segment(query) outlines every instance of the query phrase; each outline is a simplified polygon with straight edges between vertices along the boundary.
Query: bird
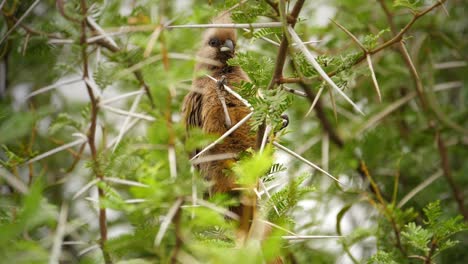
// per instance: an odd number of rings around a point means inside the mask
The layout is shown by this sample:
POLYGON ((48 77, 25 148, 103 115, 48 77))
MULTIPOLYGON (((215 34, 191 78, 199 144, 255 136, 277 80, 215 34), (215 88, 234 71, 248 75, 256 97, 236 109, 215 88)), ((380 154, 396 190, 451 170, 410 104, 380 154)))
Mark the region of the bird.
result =
MULTIPOLYGON (((233 28, 210 28, 203 34, 201 46, 197 54, 198 61, 195 66, 195 71, 191 91, 185 96, 182 107, 183 121, 186 127, 188 136, 190 136, 190 130, 197 127, 207 134, 220 136, 250 113, 252 110, 239 99, 224 89, 224 85, 235 89, 236 85, 245 82, 251 82, 247 74, 238 66, 232 66, 228 64, 228 60, 234 57, 237 44, 237 31, 233 28), (207 74, 219 82, 213 81, 207 74)), ((256 201, 252 194, 238 192, 239 186, 236 182, 236 177, 230 169, 236 162, 236 158, 231 158, 200 163, 197 168, 204 179, 211 183, 209 190, 209 195, 224 193, 241 200, 239 206, 229 209, 234 213, 238 214, 240 218, 238 227, 241 240, 247 237, 255 212, 256 201)), ((257 138, 256 133, 252 133, 250 123, 246 122, 238 128, 220 143, 204 153, 200 157, 214 156, 227 153, 237 155, 249 149, 255 149, 257 138)), ((229 14, 223 13, 214 19, 212 23, 219 23, 223 24, 232 23, 229 14)))

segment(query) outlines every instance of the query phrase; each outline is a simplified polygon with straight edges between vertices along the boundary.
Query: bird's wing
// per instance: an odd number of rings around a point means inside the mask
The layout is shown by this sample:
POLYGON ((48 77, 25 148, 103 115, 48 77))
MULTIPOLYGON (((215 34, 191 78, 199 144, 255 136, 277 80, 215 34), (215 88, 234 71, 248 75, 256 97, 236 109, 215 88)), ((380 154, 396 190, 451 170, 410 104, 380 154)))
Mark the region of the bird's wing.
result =
POLYGON ((190 92, 190 93, 186 95, 183 105, 182 110, 184 118, 183 119, 184 122, 187 130, 194 127, 200 127, 201 129, 202 123, 202 94, 197 92, 190 92))

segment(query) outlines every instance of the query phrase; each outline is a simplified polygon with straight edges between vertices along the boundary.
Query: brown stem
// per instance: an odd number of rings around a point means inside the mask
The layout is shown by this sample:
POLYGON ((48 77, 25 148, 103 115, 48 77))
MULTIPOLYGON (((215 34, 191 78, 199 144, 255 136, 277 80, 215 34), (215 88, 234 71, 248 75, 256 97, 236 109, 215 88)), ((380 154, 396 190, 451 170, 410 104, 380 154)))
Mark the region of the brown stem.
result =
MULTIPOLYGON (((273 77, 270 82, 268 89, 273 89, 275 85, 277 85, 283 77, 283 70, 288 50, 289 43, 287 37, 286 32, 284 32, 282 38, 279 49, 275 65, 273 77)), ((293 28, 295 24, 300 11, 305 1, 306 0, 300 0, 296 2, 296 3, 293 9, 288 17, 292 18, 291 25, 293 28)))
MULTIPOLYGON (((87 134, 89 147, 90 147, 92 159, 94 163, 94 172, 97 178, 103 180, 104 176, 100 168, 98 158, 98 154, 96 146, 95 138, 97 122, 97 117, 99 109, 98 100, 95 96, 91 87, 85 81, 87 90, 91 103, 91 114, 90 127, 87 134)), ((82 19, 81 22, 81 31, 80 44, 82 48, 83 74, 83 79, 87 80, 89 76, 88 68, 87 39, 86 33, 87 27, 87 9, 86 0, 81 0, 82 19)), ((110 256, 105 249, 105 244, 107 240, 107 228, 106 209, 101 207, 99 208, 99 226, 101 239, 100 240, 100 245, 103 255, 106 264, 112 263, 110 256)), ((99 199, 102 200, 105 196, 103 188, 98 186, 98 191, 99 199)), ((58 4, 62 1, 58 0, 58 4)))
POLYGON ((177 256, 183 244, 182 234, 181 229, 181 207, 179 207, 172 221, 175 227, 175 231, 176 241, 174 249, 171 258, 170 263, 173 264, 177 263, 177 256))
POLYGON ((69 173, 74 170, 74 169, 80 160, 83 152, 85 148, 86 144, 85 142, 84 144, 82 144, 72 164, 66 172, 69 173))
POLYGON ((460 212, 463 216, 465 221, 468 221, 468 212, 464 205, 464 201, 463 192, 459 189, 459 185, 456 184, 454 180, 452 175, 448 157, 447 149, 444 141, 442 137, 438 131, 436 131, 436 137, 438 148, 439 154, 441 158, 442 168, 446 179, 452 191, 453 196, 458 206, 460 212))
MULTIPOLYGON (((411 74, 415 84, 417 95, 420 100, 422 108, 426 109, 427 104, 423 92, 422 82, 421 81, 418 73, 414 65, 402 39, 403 35, 411 26, 421 15, 417 13, 413 16, 412 20, 398 33, 396 30, 396 26, 393 19, 393 15, 388 8, 384 0, 379 0, 379 2, 386 15, 388 23, 389 22, 392 33, 395 36, 391 39, 397 39, 399 43, 398 49, 403 59, 411 74)), ((426 11, 422 12, 424 14, 432 10, 430 6, 426 11)), ((432 8, 434 8, 438 5, 433 5, 432 8)))
POLYGON ((429 250, 427 257, 426 255, 424 263, 427 264, 431 264, 432 262, 431 260, 434 253, 437 247, 437 242, 434 237, 431 239, 431 243, 430 252, 429 250))

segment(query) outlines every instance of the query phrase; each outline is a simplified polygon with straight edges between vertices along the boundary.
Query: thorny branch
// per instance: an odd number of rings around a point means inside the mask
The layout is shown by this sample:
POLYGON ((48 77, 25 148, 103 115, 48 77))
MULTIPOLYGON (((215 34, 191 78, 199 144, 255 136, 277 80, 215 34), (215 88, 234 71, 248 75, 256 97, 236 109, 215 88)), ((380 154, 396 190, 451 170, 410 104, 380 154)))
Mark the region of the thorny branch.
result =
MULTIPOLYGON (((393 15, 388 8, 384 0, 378 0, 387 17, 387 21, 389 22, 392 32, 396 36, 392 39, 399 39, 399 50, 405 62, 405 63, 411 74, 415 84, 418 97, 420 98, 422 109, 427 111, 427 103, 423 91, 422 82, 409 54, 405 45, 402 40, 403 35, 417 19, 426 14, 436 7, 443 4, 445 0, 438 1, 430 7, 419 13, 415 13, 411 21, 398 33, 396 31, 396 27, 393 19, 393 15)), ((429 126, 434 128, 436 131, 436 138, 440 157, 441 157, 442 168, 446 179, 452 191, 454 198, 457 203, 460 212, 466 221, 468 220, 468 212, 464 205, 464 198, 462 193, 454 181, 452 176, 446 147, 441 135, 437 129, 437 125, 433 121, 429 121, 429 126)))
MULTIPOLYGON (((283 70, 287 55, 288 51, 289 43, 287 35, 287 29, 285 26, 283 29, 283 34, 275 64, 273 76, 267 89, 272 89, 281 82, 280 81, 283 77, 283 70)), ((297 19, 305 1, 306 0, 298 0, 292 10, 289 16, 291 22, 291 26, 294 27, 296 23, 297 19)), ((261 147, 262 141, 262 137, 264 133, 265 128, 265 124, 262 124, 259 128, 257 135, 257 149, 261 147)), ((281 10, 281 6, 280 9, 277 9, 279 13, 283 13, 284 10, 281 10)))
MULTIPOLYGON (((147 95, 151 105, 153 108, 155 107, 154 100, 150 91, 150 89, 146 82, 144 80, 141 70, 135 70, 133 73, 139 83, 144 89, 147 95)), ((96 43, 101 46, 109 50, 114 53, 120 52, 121 50, 120 48, 115 45, 114 45, 106 38, 103 38, 96 40, 96 43)), ((100 31, 96 28, 97 27, 88 21, 90 20, 86 20, 88 25, 95 33, 100 31)), ((132 65, 127 65, 130 66, 132 65)))
MULTIPOLYGON (((409 31, 414 23, 419 19, 434 9, 443 4, 447 0, 441 0, 429 7, 423 11, 418 13, 414 13, 413 18, 401 29, 399 33, 398 33, 393 37, 389 40, 371 50, 368 50, 367 54, 365 52, 355 61, 353 65, 356 65, 365 60, 367 55, 368 54, 372 55, 377 53, 393 45, 393 44, 401 42, 403 40, 403 36, 409 31)), ((280 79, 278 83, 282 83, 282 80, 284 80, 288 83, 293 83, 293 82, 297 83, 302 81, 301 78, 286 78, 284 79, 280 79)), ((341 69, 339 70, 332 71, 326 74, 330 77, 334 76, 346 69, 341 69)), ((312 78, 305 80, 307 81, 318 80, 319 76, 312 78)))
MULTIPOLYGON (((94 163, 94 172, 99 180, 103 180, 104 176, 99 164, 95 139, 97 123, 97 117, 99 109, 99 99, 95 96, 92 88, 87 81, 85 82, 87 91, 91 102, 91 115, 90 126, 87 134, 89 147, 91 151, 92 159, 94 163)), ((83 79, 86 80, 89 78, 88 65, 88 60, 87 47, 88 47, 86 34, 87 30, 87 9, 86 0, 81 0, 81 8, 82 14, 80 43, 81 47, 83 66, 83 79)), ((99 207, 99 226, 101 238, 100 239, 100 245, 104 258, 106 264, 112 263, 110 256, 105 249, 105 244, 107 240, 107 224, 106 209, 99 207)), ((98 194, 100 200, 104 198, 104 190, 100 187, 98 187, 98 194)))

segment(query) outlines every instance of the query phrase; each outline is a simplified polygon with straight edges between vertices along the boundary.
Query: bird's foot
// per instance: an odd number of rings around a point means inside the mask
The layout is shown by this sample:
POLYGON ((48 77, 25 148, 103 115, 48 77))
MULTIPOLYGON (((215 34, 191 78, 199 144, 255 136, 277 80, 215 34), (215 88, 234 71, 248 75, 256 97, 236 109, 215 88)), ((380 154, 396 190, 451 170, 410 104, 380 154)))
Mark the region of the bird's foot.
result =
POLYGON ((222 74, 221 79, 218 80, 217 83, 218 88, 222 89, 225 87, 223 86, 227 84, 226 77, 227 76, 223 75, 222 74))

